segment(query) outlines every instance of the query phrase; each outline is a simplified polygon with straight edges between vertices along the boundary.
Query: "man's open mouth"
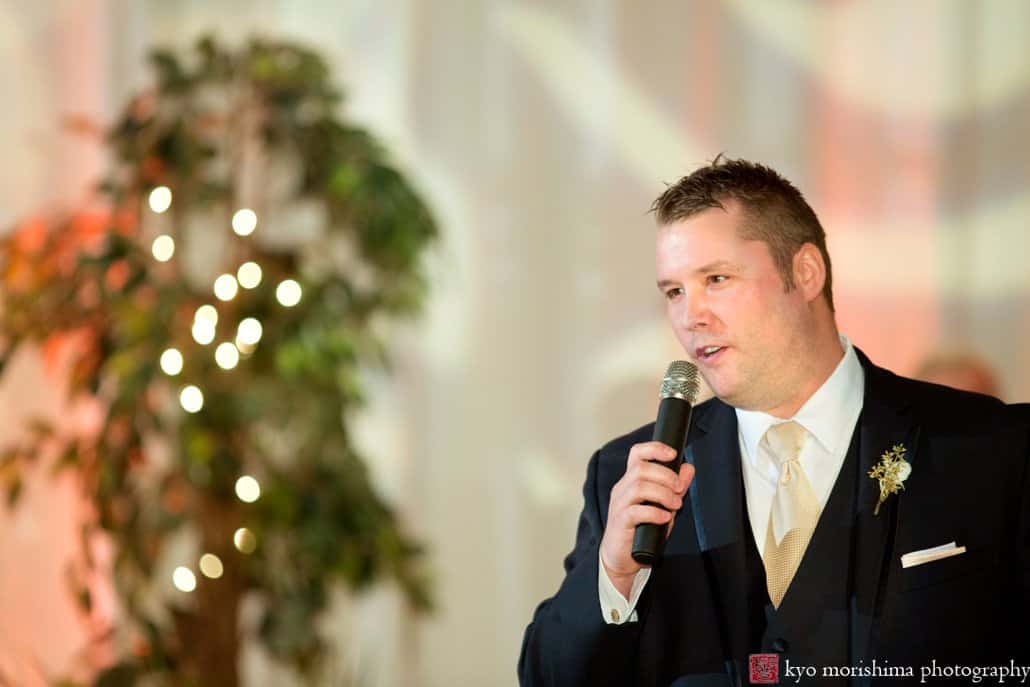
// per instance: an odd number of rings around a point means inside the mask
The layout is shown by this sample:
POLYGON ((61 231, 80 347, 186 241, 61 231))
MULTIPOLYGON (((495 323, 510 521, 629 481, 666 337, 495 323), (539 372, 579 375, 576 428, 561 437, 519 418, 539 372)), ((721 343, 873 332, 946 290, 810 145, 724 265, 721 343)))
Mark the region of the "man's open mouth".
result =
POLYGON ((719 354, 721 351, 725 350, 726 347, 714 345, 698 347, 695 352, 695 357, 699 360, 708 360, 719 354))

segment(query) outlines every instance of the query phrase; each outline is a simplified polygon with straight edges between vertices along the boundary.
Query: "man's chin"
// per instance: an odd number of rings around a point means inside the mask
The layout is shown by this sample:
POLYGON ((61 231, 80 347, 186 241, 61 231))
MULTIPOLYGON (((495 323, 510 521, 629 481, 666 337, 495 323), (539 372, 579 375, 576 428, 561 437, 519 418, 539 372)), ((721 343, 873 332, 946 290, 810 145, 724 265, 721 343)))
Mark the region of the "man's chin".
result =
POLYGON ((724 403, 738 409, 745 410, 759 410, 762 405, 759 399, 748 393, 751 389, 743 385, 724 379, 709 379, 702 375, 715 397, 724 403))
POLYGON ((733 385, 722 383, 718 380, 711 380, 702 373, 702 376, 715 397, 731 406, 738 407, 738 403, 745 402, 742 397, 741 390, 733 385))

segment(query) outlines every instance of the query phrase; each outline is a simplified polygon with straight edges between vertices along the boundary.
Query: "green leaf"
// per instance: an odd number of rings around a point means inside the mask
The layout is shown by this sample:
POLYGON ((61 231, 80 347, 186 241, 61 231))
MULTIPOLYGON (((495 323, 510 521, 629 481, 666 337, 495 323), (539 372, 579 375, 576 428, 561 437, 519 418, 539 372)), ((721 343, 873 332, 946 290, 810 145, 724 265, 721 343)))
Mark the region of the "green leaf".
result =
POLYGON ((75 444, 70 444, 65 449, 58 460, 54 462, 51 468, 51 474, 55 475, 65 469, 70 468, 78 467, 80 464, 78 448, 75 444))
POLYGON ((150 57, 151 66, 155 69, 157 76, 162 88, 170 93, 180 93, 186 90, 189 85, 189 80, 174 52, 159 49, 151 52, 150 57))
POLYGON ((140 672, 137 665, 130 663, 120 663, 102 671, 97 677, 93 687, 135 687, 140 676, 140 672))
POLYGON ((33 435, 35 440, 39 440, 49 438, 53 436, 55 432, 53 425, 48 421, 38 417, 33 417, 27 421, 27 430, 33 435))
POLYGON ((24 483, 21 477, 17 476, 9 480, 7 486, 7 505, 9 508, 16 505, 23 491, 24 483))
POLYGON ((92 612, 93 604, 92 594, 88 588, 82 585, 77 591, 75 595, 76 601, 79 607, 84 613, 88 614, 92 612))

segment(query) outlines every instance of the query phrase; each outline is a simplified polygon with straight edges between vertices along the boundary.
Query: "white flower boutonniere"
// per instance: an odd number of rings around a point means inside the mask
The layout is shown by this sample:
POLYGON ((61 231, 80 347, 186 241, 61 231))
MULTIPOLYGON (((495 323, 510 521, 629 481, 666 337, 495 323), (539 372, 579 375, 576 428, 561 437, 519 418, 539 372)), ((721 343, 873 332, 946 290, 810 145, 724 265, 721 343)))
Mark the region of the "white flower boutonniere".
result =
POLYGON ((911 465, 905 460, 906 450, 903 445, 898 444, 882 454, 880 462, 869 471, 869 477, 878 480, 880 492, 879 499, 874 510, 874 515, 878 515, 880 507, 890 495, 904 489, 904 482, 911 473, 911 465))

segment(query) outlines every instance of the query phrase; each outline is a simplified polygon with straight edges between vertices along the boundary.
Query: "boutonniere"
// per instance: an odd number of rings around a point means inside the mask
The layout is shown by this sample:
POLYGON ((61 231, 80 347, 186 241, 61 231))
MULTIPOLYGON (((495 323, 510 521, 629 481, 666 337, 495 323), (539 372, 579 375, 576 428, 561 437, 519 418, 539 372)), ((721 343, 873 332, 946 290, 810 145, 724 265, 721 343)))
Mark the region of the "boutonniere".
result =
POLYGON ((869 477, 878 480, 880 492, 879 499, 874 510, 874 516, 878 514, 880 507, 890 495, 904 489, 904 482, 911 473, 911 465, 905 460, 906 450, 903 445, 898 444, 882 454, 880 462, 869 471, 869 477))

